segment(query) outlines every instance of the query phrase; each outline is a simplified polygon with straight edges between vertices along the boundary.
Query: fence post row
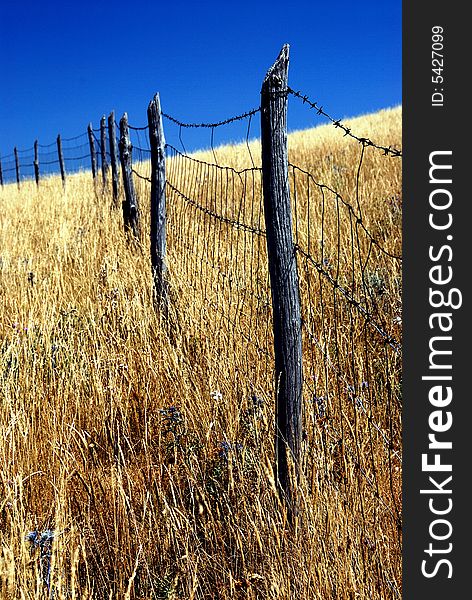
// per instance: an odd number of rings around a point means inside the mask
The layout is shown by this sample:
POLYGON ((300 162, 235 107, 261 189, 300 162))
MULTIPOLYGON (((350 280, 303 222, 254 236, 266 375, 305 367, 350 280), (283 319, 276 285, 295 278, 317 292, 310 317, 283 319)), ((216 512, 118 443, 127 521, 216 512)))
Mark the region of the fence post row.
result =
POLYGON ((166 177, 165 150, 165 140, 163 127, 159 94, 157 92, 149 105, 147 110, 151 156, 151 195, 150 206, 151 210, 150 221, 150 249, 154 291, 154 299, 157 306, 165 307, 167 303, 167 293, 165 277, 166 269, 166 177))
POLYGON ((124 114, 120 121, 120 134, 119 149, 125 195, 125 199, 122 204, 123 212, 124 226, 126 231, 131 229, 135 238, 140 239, 140 219, 139 208, 132 175, 132 146, 129 135, 128 120, 127 112, 124 114))
POLYGON ((39 186, 39 159, 38 144, 38 140, 35 140, 34 145, 34 163, 33 161, 35 177, 36 185, 39 186))
POLYGON ((62 148, 62 143, 60 133, 57 137, 57 148, 59 161, 61 177, 63 185, 64 187, 65 185, 65 168, 63 155, 62 148))
POLYGON ((273 310, 273 321, 276 387, 276 405, 275 474, 280 494, 287 504, 290 518, 297 513, 295 493, 296 482, 292 479, 289 471, 291 461, 298 477, 301 452, 302 424, 302 358, 301 317, 297 266, 293 236, 288 167, 287 132, 287 90, 289 57, 289 46, 285 44, 272 67, 268 71, 261 88, 261 132, 263 188, 267 246, 273 310))
POLYGON ((18 189, 20 188, 20 167, 19 162, 18 151, 16 147, 14 147, 15 164, 16 172, 16 178, 18 189))
POLYGON ((112 185, 113 199, 116 207, 118 198, 118 180, 117 157, 117 144, 116 140, 115 119, 115 114, 113 110, 108 117, 108 130, 109 140, 110 154, 110 158, 112 177, 112 185))
POLYGON ((97 166, 95 146, 94 135, 92 123, 89 123, 87 130, 88 134, 90 152, 91 158, 91 162, 92 174, 94 181, 96 178, 97 170, 97 166))
POLYGON ((103 115, 100 122, 100 130, 101 162, 101 166, 103 187, 107 186, 106 185, 107 179, 108 166, 106 150, 106 128, 107 124, 105 115, 103 115))

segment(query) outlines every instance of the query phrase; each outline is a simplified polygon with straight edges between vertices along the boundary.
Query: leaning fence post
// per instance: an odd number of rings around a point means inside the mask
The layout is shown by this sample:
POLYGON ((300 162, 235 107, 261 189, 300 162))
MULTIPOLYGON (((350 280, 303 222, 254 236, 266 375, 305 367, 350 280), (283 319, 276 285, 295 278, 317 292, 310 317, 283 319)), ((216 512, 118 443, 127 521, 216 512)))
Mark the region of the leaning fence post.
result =
POLYGON ((150 147, 151 153, 151 196, 150 205, 151 209, 150 232, 150 249, 154 291, 154 297, 156 305, 165 307, 167 302, 167 294, 165 278, 166 268, 166 176, 165 149, 165 142, 159 95, 157 92, 149 104, 147 113, 148 117, 150 147))
POLYGON ((301 317, 297 265, 293 237, 288 168, 287 131, 287 90, 289 55, 289 46, 285 44, 272 67, 268 71, 261 88, 261 131, 263 188, 267 246, 272 299, 275 360, 276 406, 275 472, 277 484, 282 497, 287 503, 290 517, 296 514, 295 482, 290 475, 290 462, 293 466, 298 477, 301 454, 302 424, 302 358, 301 317))
POLYGON ((110 158, 112 177, 112 183, 113 199, 116 206, 118 199, 118 179, 117 156, 117 144, 116 140, 115 119, 115 114, 113 110, 108 117, 108 129, 110 152, 110 158))
POLYGON ((108 166, 106 148, 106 117, 107 116, 103 115, 100 122, 100 134, 101 156, 101 163, 102 179, 103 187, 105 187, 107 182, 107 176, 108 166))
POLYGON ((62 148, 62 143, 60 133, 57 137, 57 147, 60 170, 63 186, 65 186, 65 167, 62 148))
POLYGON ((97 166, 95 146, 94 135, 92 123, 89 123, 87 130, 88 134, 89 144, 91 159, 91 166, 93 178, 95 181, 97 172, 97 166))
POLYGON ((20 166, 19 162, 18 151, 16 147, 14 147, 15 164, 16 172, 16 178, 18 189, 20 189, 20 166))
POLYGON ((120 134, 119 149, 123 183, 125 194, 125 199, 122 205, 125 230, 131 229, 135 237, 138 239, 140 238, 139 208, 132 175, 132 146, 129 135, 128 120, 127 112, 124 114, 120 121, 120 134))
POLYGON ((38 140, 35 140, 34 145, 34 163, 33 161, 35 177, 36 185, 39 186, 39 157, 38 144, 38 140))

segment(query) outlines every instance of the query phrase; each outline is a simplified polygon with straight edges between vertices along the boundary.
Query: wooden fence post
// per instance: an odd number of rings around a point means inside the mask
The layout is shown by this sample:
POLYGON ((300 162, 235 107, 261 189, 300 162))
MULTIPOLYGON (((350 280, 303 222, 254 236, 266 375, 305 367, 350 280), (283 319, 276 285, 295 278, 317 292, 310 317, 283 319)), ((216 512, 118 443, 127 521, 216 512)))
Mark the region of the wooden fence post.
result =
POLYGON ((59 161, 61 177, 63 185, 64 187, 66 182, 65 177, 65 167, 62 148, 62 143, 60 133, 57 137, 57 148, 59 161))
POLYGON ((39 186, 39 157, 38 144, 38 140, 35 140, 34 145, 34 163, 33 161, 35 177, 36 185, 39 186))
POLYGON ((101 163, 102 179, 103 187, 105 188, 107 181, 108 164, 107 160, 106 143, 106 129, 107 125, 106 121, 106 117, 107 116, 103 115, 100 122, 100 135, 101 157, 101 163))
POLYGON ((166 177, 165 142, 159 94, 157 92, 149 104, 147 113, 148 117, 150 147, 151 153, 151 195, 150 206, 151 210, 150 231, 150 249, 154 291, 154 298, 156 307, 167 307, 167 293, 165 277, 166 271, 166 177))
POLYGON ((3 189, 4 185, 3 178, 3 173, 2 168, 1 157, 0 159, 0 184, 3 189))
POLYGON ((112 177, 112 183, 113 199, 116 207, 118 200, 118 181, 117 154, 117 146, 115 124, 115 114, 113 110, 108 117, 108 130, 109 138, 110 154, 110 158, 112 177))
POLYGON ((15 162, 16 172, 16 178, 18 189, 20 189, 20 166, 19 162, 18 151, 16 147, 14 147, 15 162))
POLYGON ((128 120, 127 112, 124 114, 120 121, 120 133, 119 150, 125 197, 122 205, 125 230, 131 229, 135 238, 140 239, 140 218, 139 209, 132 173, 132 146, 129 135, 128 120))
POLYGON ((261 88, 261 129, 263 190, 267 245, 273 312, 273 322, 275 361, 276 405, 275 475, 281 497, 286 501, 290 518, 297 514, 297 505, 295 491, 301 456, 302 424, 302 353, 301 318, 297 264, 293 236, 288 167, 287 132, 287 91, 289 56, 289 46, 285 44, 272 67, 268 71, 261 88), (290 469, 291 461, 294 467, 296 478, 292 479, 290 469))
POLYGON ((89 146, 90 150, 91 160, 91 164, 93 179, 96 180, 97 169, 97 165, 95 145, 93 128, 92 123, 89 123, 87 131, 88 131, 89 146))

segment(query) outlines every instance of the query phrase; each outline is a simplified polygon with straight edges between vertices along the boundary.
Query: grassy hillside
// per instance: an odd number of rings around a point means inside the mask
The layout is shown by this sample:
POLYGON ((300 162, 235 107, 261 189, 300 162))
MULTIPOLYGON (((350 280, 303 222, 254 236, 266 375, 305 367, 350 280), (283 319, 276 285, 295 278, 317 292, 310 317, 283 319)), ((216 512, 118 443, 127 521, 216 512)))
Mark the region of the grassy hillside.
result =
MULTIPOLYGON (((258 143, 226 146, 188 158, 177 155, 168 161, 168 214, 169 316, 164 320, 153 310, 148 245, 149 184, 136 178, 143 222, 142 246, 132 243, 123 231, 121 211, 112 207, 111 190, 93 185, 89 172, 68 177, 65 191, 57 176, 42 181, 38 190, 32 181, 0 189, 0 545, 0 598, 42 598, 48 560, 24 538, 29 532, 55 530, 50 577, 56 598, 163 598, 388 599, 401 594, 401 539, 398 524, 401 508, 401 430, 400 355, 365 323, 364 315, 345 298, 353 298, 392 339, 401 340, 401 262, 394 257, 401 253, 401 161, 345 137, 330 125, 289 135, 290 173, 304 331, 304 420, 303 477, 299 484, 300 518, 292 531, 276 492, 273 475, 274 395, 270 294, 266 262, 258 143), (232 169, 203 165, 216 162, 232 169)), ((348 121, 352 130, 383 145, 401 147, 401 110, 396 108, 348 121)), ((146 177, 150 166, 142 163, 135 168, 146 177)))

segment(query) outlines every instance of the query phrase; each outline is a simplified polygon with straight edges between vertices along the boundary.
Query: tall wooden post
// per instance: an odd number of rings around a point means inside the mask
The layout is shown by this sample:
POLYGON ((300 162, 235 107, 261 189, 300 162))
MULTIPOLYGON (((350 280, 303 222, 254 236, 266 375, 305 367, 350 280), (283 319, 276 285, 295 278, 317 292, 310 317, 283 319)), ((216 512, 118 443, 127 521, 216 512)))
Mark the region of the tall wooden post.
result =
POLYGON ((15 164, 16 172, 16 178, 18 189, 20 189, 20 167, 19 160, 18 151, 16 147, 14 147, 15 164))
POLYGON ((125 230, 131 229, 135 238, 140 239, 140 219, 139 208, 132 175, 132 145, 130 140, 127 113, 124 114, 120 121, 120 133, 119 150, 125 197, 122 205, 125 230))
POLYGON ((62 143, 60 133, 57 137, 57 147, 60 170, 63 186, 65 186, 65 167, 62 148, 62 143))
POLYGON ((109 140, 110 154, 110 158, 112 177, 112 185, 113 199, 116 207, 118 200, 118 184, 119 182, 118 177, 117 154, 117 146, 115 124, 115 114, 113 110, 108 117, 108 130, 109 140))
POLYGON ((89 145, 91 158, 91 166, 93 178, 95 181, 97 173, 97 165, 95 145, 94 135, 92 123, 89 123, 87 130, 88 132, 89 145))
POLYGON ((159 94, 157 93, 149 104, 147 113, 148 117, 150 147, 151 151, 151 197, 150 206, 151 210, 150 231, 150 249, 155 303, 156 307, 165 307, 167 303, 167 293, 165 277, 166 269, 166 176, 165 149, 165 142, 161 111, 159 94))
POLYGON ((34 164, 34 169, 36 185, 39 186, 39 157, 38 144, 38 140, 35 140, 34 145, 34 161, 33 166, 34 164))
POLYGON ((1 159, 0 157, 0 184, 3 189, 4 186, 3 175, 1 159))
POLYGON ((276 405, 275 473, 280 493, 287 503, 290 517, 296 514, 295 481, 291 478, 289 466, 292 461, 297 477, 299 472, 302 432, 302 353, 301 320, 297 266, 293 236, 288 167, 287 134, 287 91, 289 56, 289 46, 285 44, 272 67, 268 71, 261 88, 261 133, 264 206, 268 257, 272 300, 275 361, 276 405))
POLYGON ((100 129, 101 163, 101 167, 103 187, 105 187, 107 182, 107 177, 108 167, 106 147, 106 132, 107 124, 105 115, 103 115, 100 122, 100 129))

